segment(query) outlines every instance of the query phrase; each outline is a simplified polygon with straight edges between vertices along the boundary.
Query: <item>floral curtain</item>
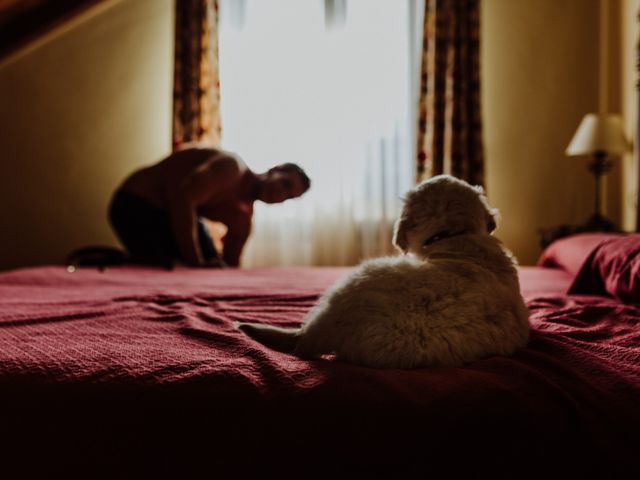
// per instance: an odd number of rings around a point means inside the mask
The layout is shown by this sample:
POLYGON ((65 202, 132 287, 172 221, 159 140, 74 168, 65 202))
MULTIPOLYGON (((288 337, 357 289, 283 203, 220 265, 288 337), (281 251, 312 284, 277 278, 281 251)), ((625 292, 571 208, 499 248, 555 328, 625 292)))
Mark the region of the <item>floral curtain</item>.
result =
POLYGON ((437 174, 448 173, 474 184, 483 185, 484 167, 480 107, 479 54, 479 0, 425 0, 424 30, 419 111, 416 178, 418 182, 437 174))
POLYGON ((218 0, 176 0, 175 51, 174 81, 173 136, 173 145, 174 149, 187 142, 198 141, 218 146, 220 140, 221 128, 219 109, 218 40, 218 0))

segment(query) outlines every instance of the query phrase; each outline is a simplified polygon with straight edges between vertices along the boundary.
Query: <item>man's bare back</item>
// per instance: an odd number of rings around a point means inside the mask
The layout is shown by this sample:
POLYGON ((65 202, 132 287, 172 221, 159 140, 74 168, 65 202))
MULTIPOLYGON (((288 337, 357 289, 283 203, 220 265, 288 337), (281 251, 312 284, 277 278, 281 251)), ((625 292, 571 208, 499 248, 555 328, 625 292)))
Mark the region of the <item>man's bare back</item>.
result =
MULTIPOLYGON (((270 203, 278 203, 301 195, 309 187, 309 180, 300 168, 292 164, 277 166, 262 174, 256 174, 236 155, 216 149, 191 146, 177 151, 155 164, 138 170, 126 179, 119 190, 147 202, 151 207, 168 214, 172 234, 177 246, 180 260, 192 265, 209 265, 222 264, 219 258, 213 260, 204 258, 202 250, 202 227, 197 220, 202 217, 225 224, 227 228, 224 244, 222 259, 227 265, 237 266, 244 245, 250 233, 254 200, 260 200, 270 203)), ((119 234, 117 226, 112 217, 112 223, 119 234)))

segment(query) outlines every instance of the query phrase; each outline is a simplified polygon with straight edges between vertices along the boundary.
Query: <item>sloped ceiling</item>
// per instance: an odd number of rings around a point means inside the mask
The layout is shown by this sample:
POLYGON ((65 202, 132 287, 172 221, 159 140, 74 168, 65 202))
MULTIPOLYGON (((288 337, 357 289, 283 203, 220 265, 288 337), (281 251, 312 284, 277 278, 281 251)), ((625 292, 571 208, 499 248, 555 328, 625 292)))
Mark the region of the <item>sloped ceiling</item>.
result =
POLYGON ((69 20, 89 7, 100 2, 102 0, 0 0, 0 59, 37 38, 45 33, 69 20))

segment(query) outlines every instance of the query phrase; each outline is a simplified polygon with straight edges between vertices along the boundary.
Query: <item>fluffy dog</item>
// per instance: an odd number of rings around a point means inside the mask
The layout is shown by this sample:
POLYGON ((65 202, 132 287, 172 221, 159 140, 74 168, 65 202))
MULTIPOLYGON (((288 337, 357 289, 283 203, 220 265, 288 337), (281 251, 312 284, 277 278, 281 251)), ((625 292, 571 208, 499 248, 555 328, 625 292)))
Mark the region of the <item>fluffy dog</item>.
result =
POLYGON ((433 366, 458 366, 492 355, 508 355, 527 344, 529 333, 528 311, 521 296, 514 258, 491 233, 495 228, 497 211, 490 208, 481 188, 447 175, 440 175, 423 182, 407 194, 403 210, 394 228, 393 244, 405 255, 379 258, 363 262, 352 273, 325 292, 297 330, 256 324, 239 323, 238 328, 254 339, 276 350, 292 353, 303 358, 316 358, 324 354, 335 354, 337 359, 366 366, 382 368, 409 368, 433 366))

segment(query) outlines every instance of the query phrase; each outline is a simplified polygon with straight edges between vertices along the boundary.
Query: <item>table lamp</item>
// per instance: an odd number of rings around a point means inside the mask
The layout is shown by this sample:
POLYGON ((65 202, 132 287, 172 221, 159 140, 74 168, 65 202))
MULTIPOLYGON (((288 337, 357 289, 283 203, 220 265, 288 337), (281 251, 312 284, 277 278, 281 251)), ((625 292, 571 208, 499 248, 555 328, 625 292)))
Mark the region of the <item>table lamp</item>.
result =
POLYGON ((620 155, 630 150, 631 146, 625 134, 620 114, 600 114, 590 113, 585 115, 578 127, 565 153, 569 156, 579 156, 588 155, 592 156, 592 160, 588 165, 589 171, 594 175, 595 183, 594 213, 587 223, 588 230, 597 231, 615 231, 615 225, 601 214, 601 177, 611 169, 612 163, 609 157, 613 155, 620 155))

